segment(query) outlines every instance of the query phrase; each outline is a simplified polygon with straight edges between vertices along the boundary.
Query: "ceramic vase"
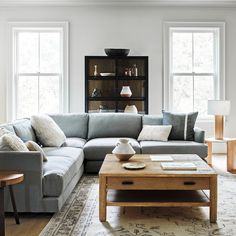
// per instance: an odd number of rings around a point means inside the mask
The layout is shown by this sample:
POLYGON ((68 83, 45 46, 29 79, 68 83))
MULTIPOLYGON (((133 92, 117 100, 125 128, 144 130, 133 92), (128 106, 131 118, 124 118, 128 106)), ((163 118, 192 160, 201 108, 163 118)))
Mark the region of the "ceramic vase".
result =
POLYGON ((119 141, 116 146, 113 150, 112 153, 115 154, 116 157, 121 161, 126 161, 130 159, 136 152, 135 151, 129 142, 129 140, 127 139, 121 138, 123 139, 119 139, 119 141))
POLYGON ((138 111, 135 105, 126 105, 124 112, 127 113, 132 113, 137 114, 138 112, 138 111))
POLYGON ((131 97, 132 93, 130 89, 130 86, 123 86, 121 92, 120 93, 121 97, 131 97))

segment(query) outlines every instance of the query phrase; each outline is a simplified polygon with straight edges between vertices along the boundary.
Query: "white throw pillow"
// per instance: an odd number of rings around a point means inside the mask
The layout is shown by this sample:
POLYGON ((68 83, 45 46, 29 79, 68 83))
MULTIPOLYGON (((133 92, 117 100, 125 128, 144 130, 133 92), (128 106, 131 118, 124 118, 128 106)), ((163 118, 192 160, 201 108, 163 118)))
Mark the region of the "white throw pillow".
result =
POLYGON ((29 151, 38 151, 42 154, 43 158, 43 161, 47 161, 48 160, 46 155, 44 151, 36 142, 33 141, 29 141, 25 143, 25 144, 29 151))
POLYGON ((60 128, 55 122, 52 118, 47 115, 39 114, 41 115, 33 115, 31 118, 31 124, 35 131, 37 137, 40 142, 43 146, 54 147, 59 147, 65 142, 66 138, 65 134, 63 132, 60 128))
POLYGON ((142 130, 139 135, 138 140, 139 141, 168 141, 169 134, 170 134, 172 126, 170 125, 144 125, 142 130))
POLYGON ((18 137, 14 134, 10 133, 7 133, 0 137, 0 150, 3 151, 22 151, 27 152, 29 151, 23 141, 18 137))

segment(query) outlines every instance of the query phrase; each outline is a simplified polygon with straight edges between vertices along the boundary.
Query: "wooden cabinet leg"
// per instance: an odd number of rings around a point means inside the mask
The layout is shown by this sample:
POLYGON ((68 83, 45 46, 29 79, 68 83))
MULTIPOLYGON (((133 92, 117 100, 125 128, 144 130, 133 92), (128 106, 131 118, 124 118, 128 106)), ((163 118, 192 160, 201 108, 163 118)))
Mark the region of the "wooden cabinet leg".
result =
POLYGON ((0 187, 0 236, 4 236, 5 234, 5 219, 4 214, 5 216, 4 211, 4 187, 0 187))
POLYGON ((212 142, 207 141, 206 143, 208 146, 208 151, 207 162, 211 167, 212 163, 212 142))
POLYGON ((216 223, 217 219, 217 176, 215 176, 210 178, 210 222, 212 223, 216 223))
POLYGON ((106 220, 106 208, 107 198, 106 181, 106 177, 100 176, 99 177, 99 219, 101 222, 105 222, 106 220))
POLYGON ((236 173, 236 147, 235 149, 236 145, 236 140, 229 140, 231 141, 227 141, 227 171, 231 172, 236 173))

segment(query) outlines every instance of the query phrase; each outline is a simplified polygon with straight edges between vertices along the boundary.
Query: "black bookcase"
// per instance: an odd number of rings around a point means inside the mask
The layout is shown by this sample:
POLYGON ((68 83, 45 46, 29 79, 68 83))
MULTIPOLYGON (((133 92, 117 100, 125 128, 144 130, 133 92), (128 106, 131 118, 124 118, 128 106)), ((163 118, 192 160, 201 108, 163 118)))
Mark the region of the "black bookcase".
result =
POLYGON ((106 56, 85 56, 85 112, 124 112, 126 105, 135 105, 139 114, 148 114, 148 57, 144 56, 111 57, 106 56), (122 97, 120 94, 123 86, 129 86, 132 93, 132 97, 122 97), (106 75, 100 73, 108 73, 106 75), (136 66, 137 70, 134 70, 136 66))

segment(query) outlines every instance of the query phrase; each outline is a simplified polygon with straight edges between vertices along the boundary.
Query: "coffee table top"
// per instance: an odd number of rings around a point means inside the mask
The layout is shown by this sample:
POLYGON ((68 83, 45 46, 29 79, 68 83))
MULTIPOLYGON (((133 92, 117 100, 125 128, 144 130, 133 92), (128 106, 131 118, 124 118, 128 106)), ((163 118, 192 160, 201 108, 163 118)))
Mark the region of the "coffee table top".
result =
POLYGON ((213 175, 217 175, 215 171, 204 161, 197 155, 193 154, 180 154, 178 155, 174 154, 170 154, 174 160, 174 162, 189 162, 193 163, 197 166, 197 170, 163 170, 160 164, 162 162, 153 161, 150 159, 150 155, 144 154, 137 154, 132 157, 128 162, 136 162, 138 161, 143 162, 147 165, 144 169, 138 170, 129 170, 122 168, 122 164, 128 161, 123 162, 119 161, 113 154, 107 154, 100 170, 99 175, 126 177, 124 176, 139 177, 210 177, 213 175))

